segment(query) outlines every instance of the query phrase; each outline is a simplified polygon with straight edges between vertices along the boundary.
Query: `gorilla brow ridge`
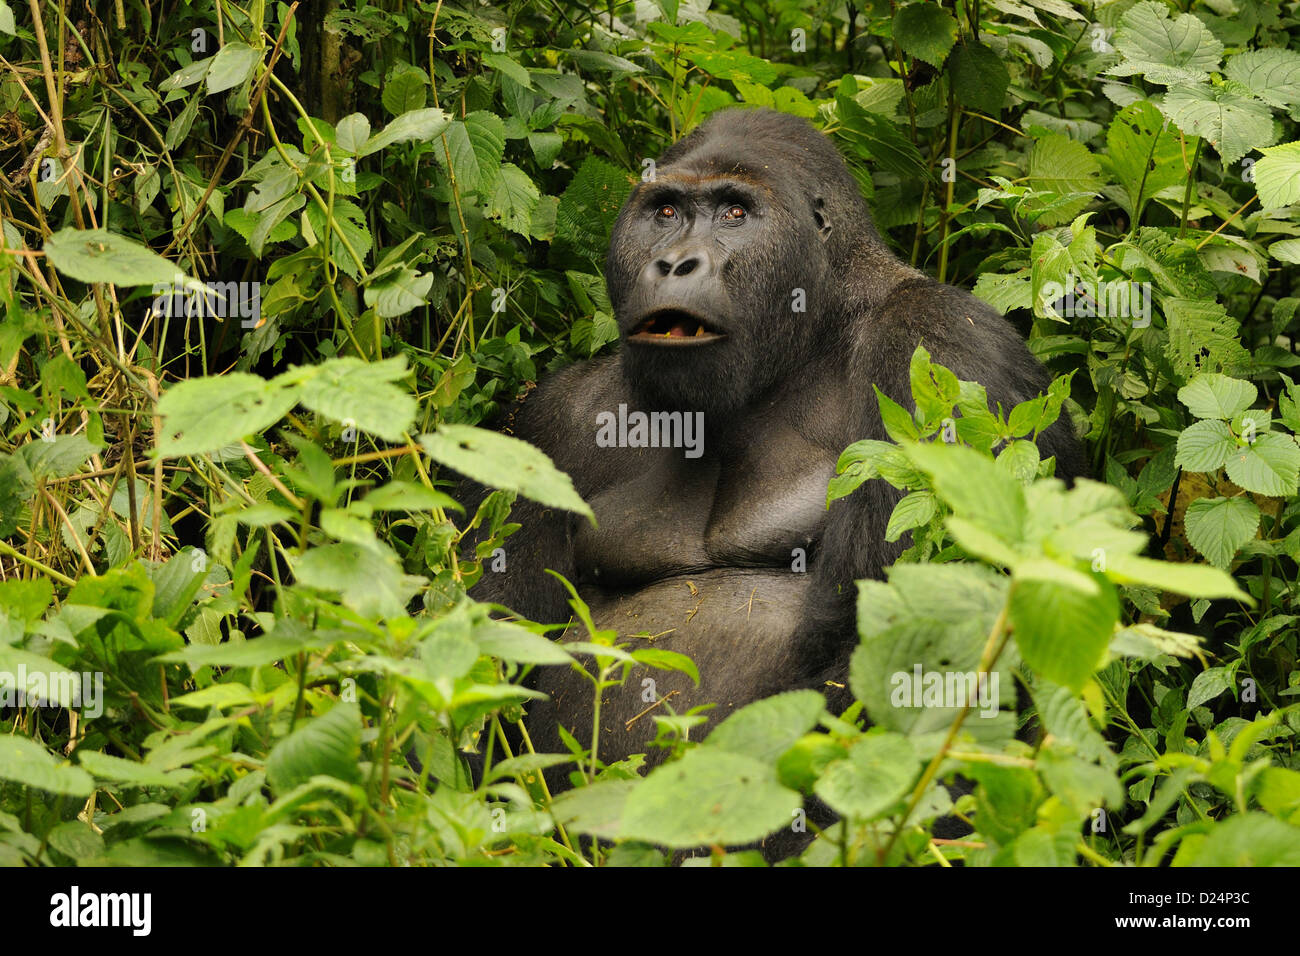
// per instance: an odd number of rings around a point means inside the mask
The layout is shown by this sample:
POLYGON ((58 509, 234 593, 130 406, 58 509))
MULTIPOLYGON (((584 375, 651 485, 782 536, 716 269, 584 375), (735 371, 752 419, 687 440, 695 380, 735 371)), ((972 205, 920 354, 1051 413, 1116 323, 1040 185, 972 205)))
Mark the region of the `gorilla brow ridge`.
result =
POLYGON ((671 183, 676 182, 694 185, 718 181, 736 181, 756 188, 770 195, 774 195, 774 191, 764 180, 747 170, 737 170, 732 172, 722 173, 714 173, 699 175, 684 173, 666 173, 658 175, 654 181, 644 185, 651 186, 666 182, 671 183))

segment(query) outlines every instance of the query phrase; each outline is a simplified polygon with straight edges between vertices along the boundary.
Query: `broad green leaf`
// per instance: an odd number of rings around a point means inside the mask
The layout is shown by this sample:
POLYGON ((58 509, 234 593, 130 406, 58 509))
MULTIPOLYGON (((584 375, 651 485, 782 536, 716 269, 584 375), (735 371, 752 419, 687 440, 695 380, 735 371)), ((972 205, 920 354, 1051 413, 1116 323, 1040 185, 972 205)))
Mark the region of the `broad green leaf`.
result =
POLYGON ((6 780, 53 794, 82 798, 88 797, 94 789, 94 779, 83 770, 59 761, 42 746, 24 735, 0 734, 0 779, 6 780))
POLYGON ((890 517, 885 534, 886 540, 891 542, 896 541, 906 532, 928 523, 937 512, 937 504, 934 495, 927 491, 916 491, 908 494, 896 505, 890 517))
POLYGON ((1228 668, 1224 667, 1212 667, 1197 674, 1188 693, 1186 708, 1189 711, 1207 702, 1216 698, 1233 686, 1233 677, 1228 668))
POLYGON ((1229 58, 1223 71, 1226 77, 1241 84, 1270 105, 1280 109, 1300 103, 1300 54, 1294 50, 1275 47, 1266 49, 1246 51, 1229 58))
POLYGON ((831 763, 814 787, 815 793, 840 814, 859 820, 871 820, 886 813, 905 796, 912 786, 920 768, 920 760, 910 740, 899 734, 885 732, 868 734, 853 744, 847 758, 831 763))
POLYGON ((1198 376, 1178 391, 1178 398, 1197 418, 1231 420, 1251 406, 1257 397, 1257 388, 1251 383, 1212 372, 1198 376))
POLYGON ((935 489, 942 498, 950 504, 956 516, 970 521, 988 533, 1013 547, 1019 543, 1024 533, 1026 514, 1024 491, 1021 483, 997 468, 996 464, 973 450, 964 446, 936 443, 908 445, 905 451, 918 468, 932 476, 935 489))
POLYGON ((62 273, 83 282, 106 282, 124 286, 161 285, 170 291, 174 282, 184 279, 184 273, 173 263, 132 239, 101 229, 80 230, 72 227, 65 227, 52 235, 45 243, 44 250, 51 263, 62 273))
POLYGON ((1109 75, 1126 76, 1143 73, 1149 82, 1167 86, 1202 82, 1219 66, 1223 45, 1197 17, 1184 13, 1172 19, 1165 3, 1143 0, 1123 15, 1113 40, 1116 51, 1124 58, 1122 63, 1106 71, 1109 75))
POLYGON ((384 318, 391 318, 401 316, 426 303, 434 280, 433 273, 420 273, 412 268, 404 268, 396 273, 385 277, 383 282, 368 286, 364 289, 364 302, 369 307, 374 307, 378 315, 384 318))
POLYGON ((163 429, 158 438, 158 454, 163 457, 204 454, 238 442, 243 438, 260 433, 282 419, 298 403, 295 390, 280 387, 250 373, 230 372, 223 375, 189 379, 178 383, 167 390, 158 402, 158 412, 163 420, 163 429))
POLYGON ((1027 663, 1035 672, 1078 693, 1102 661, 1118 619, 1118 602, 1113 588, 1101 581, 1097 593, 1089 593, 1061 583, 1035 578, 1016 581, 1013 586, 1009 606, 1011 627, 1017 646, 1027 663))
POLYGON ((953 52, 949 67, 956 99, 964 105, 995 117, 1000 115, 1010 80, 1005 62, 990 48, 979 42, 962 42, 953 52))
POLYGON ((118 786, 157 787, 172 789, 183 787, 195 778, 197 772, 187 769, 164 771, 139 762, 79 748, 77 755, 81 766, 99 778, 113 781, 118 786))
POLYGON ((399 561, 386 547, 382 550, 352 543, 337 543, 312 548, 294 562, 294 572, 299 582, 321 590, 339 592, 345 604, 362 615, 385 618, 402 617, 406 612, 407 604, 422 585, 425 579, 404 574, 399 561))
POLYGON ((260 61, 261 53, 242 41, 227 42, 213 57, 210 70, 206 74, 208 95, 219 93, 243 83, 252 74, 255 64, 260 61))
POLYGON ((952 15, 936 3, 909 3, 898 7, 894 15, 892 30, 893 36, 903 51, 937 68, 941 66, 956 41, 958 26, 952 15))
POLYGON ((415 140, 429 141, 446 129, 451 120, 445 112, 436 108, 425 108, 404 113, 393 120, 378 133, 372 135, 357 155, 362 156, 369 155, 397 143, 415 140))
POLYGON ((1126 107, 1115 116, 1107 132, 1107 142, 1111 167, 1127 194, 1127 210, 1134 220, 1140 220, 1143 209, 1155 194, 1168 187, 1186 182, 1189 155, 1176 130, 1167 128, 1163 117, 1155 105, 1147 100, 1141 100, 1126 107))
POLYGON ((1253 167, 1256 187, 1262 209, 1276 209, 1300 202, 1300 140, 1276 146, 1259 149, 1263 156, 1253 167))
POLYGON ((1236 584, 1232 578, 1220 569, 1203 565, 1166 562, 1124 554, 1110 557, 1107 563, 1107 575, 1118 583, 1143 585, 1166 591, 1202 598, 1231 598, 1246 602, 1251 600, 1236 584))
POLYGON ((1192 472, 1212 472, 1223 466, 1231 455, 1238 450, 1238 445, 1227 423, 1219 420, 1202 420, 1194 423, 1182 432, 1178 439, 1176 465, 1192 472))
POLYGON ((494 187, 488 200, 487 215, 499 221, 503 227, 524 236, 529 235, 532 216, 540 198, 539 190, 526 173, 513 164, 504 162, 498 171, 494 187))
POLYGON ((1250 811, 1214 823, 1210 832, 1187 858, 1180 851, 1173 861, 1173 866, 1224 867, 1300 867, 1300 828, 1257 811, 1250 811))
POLYGON ((1272 243, 1268 249, 1269 255, 1276 260, 1291 263, 1300 263, 1300 239, 1289 239, 1272 243))
MULTIPOLYGON (((1096 194, 1100 191, 1102 184, 1099 178, 1100 165, 1087 147, 1065 135, 1050 133, 1037 140, 1030 155, 1028 165, 1028 177, 1032 188, 1063 196, 1074 193, 1096 194)), ((1092 200, 1090 195, 1061 202, 1039 217, 1038 222, 1043 225, 1057 225, 1071 222, 1092 200)))
POLYGON ((1185 516, 1185 526, 1188 542, 1215 567, 1228 568, 1237 551, 1256 534, 1260 520, 1259 509, 1250 498, 1243 497, 1199 499, 1188 504, 1185 516))
POLYGON ((518 625, 503 621, 489 619, 473 628, 472 636, 482 653, 513 661, 541 664, 566 664, 572 662, 572 657, 563 649, 563 645, 534 633, 518 625))
POLYGON ((405 356, 398 355, 378 362, 367 362, 355 357, 341 357, 328 360, 306 372, 302 369, 292 369, 275 381, 299 381, 299 398, 305 406, 336 421, 350 423, 359 429, 391 442, 401 441, 415 414, 417 405, 409 390, 396 384, 407 375, 405 356))
POLYGON ((705 746, 749 756, 771 764, 816 724, 825 707, 825 700, 819 692, 811 690, 798 690, 772 696, 748 705, 729 716, 710 733, 705 742, 705 746))
POLYGON ((755 841, 792 822, 802 805, 802 797, 779 783, 773 767, 752 757, 712 748, 695 748, 678 761, 657 768, 626 798, 620 831, 622 837, 678 848, 717 845, 736 845, 755 841))
POLYGON ((1233 85, 1214 87, 1207 84, 1177 86, 1164 95, 1161 106, 1162 112, 1184 132, 1203 137, 1217 150, 1226 165, 1234 164, 1249 151, 1271 145, 1276 139, 1271 113, 1268 107, 1233 85))
POLYGON ((396 116, 425 107, 427 99, 428 76, 423 70, 404 64, 400 64, 390 72, 384 84, 381 96, 382 105, 389 114, 396 116))
POLYGON ((340 702, 322 716, 310 720, 276 743, 267 759, 266 768, 267 781, 277 795, 283 795, 317 775, 325 775, 347 782, 359 780, 362 722, 357 704, 340 702))
POLYGON ((539 503, 575 512, 595 520, 590 507, 579 497, 567 475, 557 469, 548 457, 538 449, 516 438, 467 425, 441 425, 436 433, 420 435, 419 441, 432 459, 484 485, 514 491, 539 503))
POLYGON ((1300 471, 1300 448, 1290 435, 1277 432, 1267 432, 1257 436, 1249 445, 1236 447, 1228 457, 1225 466, 1228 477, 1241 488, 1254 493, 1278 497, 1294 495, 1297 490, 1297 476, 1300 471))

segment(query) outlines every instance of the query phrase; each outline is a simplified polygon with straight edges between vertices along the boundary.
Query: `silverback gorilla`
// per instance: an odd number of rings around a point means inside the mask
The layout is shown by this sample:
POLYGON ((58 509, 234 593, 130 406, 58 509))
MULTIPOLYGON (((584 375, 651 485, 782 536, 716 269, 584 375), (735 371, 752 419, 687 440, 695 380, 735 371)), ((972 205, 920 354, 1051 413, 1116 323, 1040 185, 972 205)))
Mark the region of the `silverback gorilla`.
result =
MULTIPOLYGON (((599 627, 616 629, 622 641, 685 653, 698 664, 700 686, 680 673, 636 667, 623 685, 604 692, 598 753, 605 762, 644 752, 656 763, 654 715, 714 703, 701 737, 734 710, 762 697, 796 688, 822 688, 836 713, 855 640, 853 581, 882 575, 904 546, 884 542, 884 529, 899 493, 875 480, 826 509, 826 491, 840 451, 859 438, 885 438, 872 385, 910 409, 909 361, 918 343, 962 379, 979 381, 1005 409, 1046 389, 1049 378, 1007 321, 967 292, 938 283, 893 257, 878 236, 853 176, 829 140, 803 119, 764 109, 728 109, 713 116, 662 155, 656 179, 635 188, 616 219, 605 272, 621 338, 618 354, 570 366, 544 381, 514 415, 514 433, 548 453, 594 509, 599 524, 520 499, 512 516, 523 528, 506 540, 507 572, 485 574, 474 597, 500 603, 537 622, 562 622, 571 617, 563 587, 543 569, 554 569, 574 583, 599 627), (680 447, 619 447, 617 422, 632 422, 635 413, 680 412, 680 447), (662 704, 646 704, 647 685, 662 704)), ((556 722, 590 745, 592 684, 567 667, 541 668, 536 686, 551 698, 528 706, 528 726, 537 750, 563 753, 556 722)), ((1058 476, 1069 478, 1081 471, 1080 452, 1064 421, 1041 436, 1042 454, 1056 456, 1058 476)), ((577 625, 565 637, 586 640, 577 625)))

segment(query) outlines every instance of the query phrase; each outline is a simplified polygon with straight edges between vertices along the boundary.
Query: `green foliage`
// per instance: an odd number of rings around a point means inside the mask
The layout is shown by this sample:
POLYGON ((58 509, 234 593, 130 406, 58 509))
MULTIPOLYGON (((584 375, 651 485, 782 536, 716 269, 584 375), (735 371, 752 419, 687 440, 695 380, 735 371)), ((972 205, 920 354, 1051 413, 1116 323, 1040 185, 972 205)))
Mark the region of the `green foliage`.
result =
POLYGON ((789 826, 817 836, 799 862, 811 865, 1296 865, 1300 855, 1300 766, 1295 755, 1300 549, 1300 395, 1296 394, 1300 178, 1300 21, 1292 3, 1015 2, 659 5, 339 6, 318 31, 283 4, 236 7, 199 0, 159 16, 137 4, 73 30, 48 6, 43 39, 0 1, 0 94, 14 133, 1 148, 11 186, 0 199, 0 864, 664 864, 664 849, 707 848, 718 866, 762 863, 745 845, 789 826), (558 646, 539 623, 498 619, 465 594, 512 532, 516 495, 595 520, 570 478, 533 447, 482 427, 549 369, 605 351, 618 335, 601 271, 617 210, 665 149, 712 111, 744 102, 810 118, 845 154, 886 240, 910 264, 969 289, 1020 325, 1057 377, 1046 394, 1007 409, 916 350, 908 401, 875 393, 888 441, 857 441, 842 453, 827 504, 877 480, 900 492, 885 533, 907 549, 884 581, 861 581, 848 711, 830 714, 820 693, 800 690, 751 704, 701 737, 702 712, 656 714, 663 765, 601 760, 598 722, 564 754, 512 753, 505 730, 535 695, 520 680, 534 666, 578 667, 596 697, 638 664, 701 677, 681 654, 622 645, 569 589, 585 641, 558 646), (1064 488, 1036 438, 1059 420, 1084 434, 1094 479, 1064 488), (499 489, 464 517, 445 487, 452 471, 499 489), (802 807, 815 794, 843 818, 818 835, 802 807), (967 840, 935 841, 933 823, 954 815, 972 824, 967 840), (576 788, 551 795, 540 771, 566 771, 576 788), (975 789, 955 802, 943 785, 960 773, 975 789))

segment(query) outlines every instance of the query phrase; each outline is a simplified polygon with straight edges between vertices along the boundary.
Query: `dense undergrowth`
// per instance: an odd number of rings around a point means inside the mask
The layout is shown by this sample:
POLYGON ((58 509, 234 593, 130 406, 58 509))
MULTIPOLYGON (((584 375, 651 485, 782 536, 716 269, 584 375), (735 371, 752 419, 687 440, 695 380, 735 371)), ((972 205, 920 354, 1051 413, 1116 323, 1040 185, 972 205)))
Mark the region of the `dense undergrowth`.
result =
MULTIPOLYGON (((0 694, 0 862, 8 864, 663 864, 666 848, 712 847, 711 863, 762 863, 739 846, 806 821, 803 798, 814 793, 842 815, 805 853, 807 863, 861 865, 1300 864, 1300 676, 1296 669, 1300 547, 1296 278, 1300 254, 1300 4, 1267 0, 1011 0, 570 4, 120 2, 115 5, 0 1, 0 694), (911 366, 916 413, 882 402, 892 443, 862 442, 845 451, 831 497, 878 479, 908 490, 889 530, 914 542, 887 581, 862 584, 850 711, 832 715, 812 690, 762 700, 698 739, 699 714, 656 716, 674 761, 647 775, 588 756, 511 749, 528 667, 584 666, 595 683, 620 679, 631 659, 608 631, 562 650, 540 625, 499 619, 464 595, 507 536, 513 494, 584 512, 569 482, 528 446, 477 429, 547 370, 608 348, 617 335, 600 271, 613 215, 646 164, 711 111, 743 100, 809 117, 843 149, 889 243, 907 260, 977 294, 1014 320, 1059 379, 1043 399, 1001 410, 918 351, 911 366), (973 707, 899 705, 890 673, 941 661, 994 689, 973 707), (1064 490, 1032 440, 1061 414, 1084 434, 1095 479, 1064 490), (471 515, 450 497, 442 466, 502 489, 471 515), (552 796, 538 771, 569 762, 577 788, 552 796), (970 837, 935 839, 934 821, 955 814, 971 823, 970 837), (1040 731, 1017 737, 1016 685, 1040 731), (459 543, 472 525, 488 529, 473 561, 459 543), (975 786, 955 802, 940 784, 959 773, 975 786), (464 750, 487 768, 471 781, 464 750)), ((642 663, 692 671, 689 660, 638 651, 642 663)))

